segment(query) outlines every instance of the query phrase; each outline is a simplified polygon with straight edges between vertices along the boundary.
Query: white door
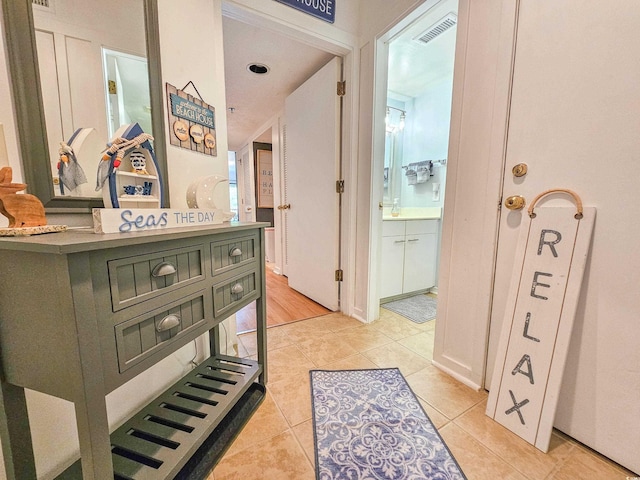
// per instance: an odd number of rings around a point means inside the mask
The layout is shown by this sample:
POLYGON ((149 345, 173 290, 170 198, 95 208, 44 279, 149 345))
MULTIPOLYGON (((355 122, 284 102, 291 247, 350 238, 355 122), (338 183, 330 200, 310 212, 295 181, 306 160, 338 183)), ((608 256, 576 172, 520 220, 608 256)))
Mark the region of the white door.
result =
POLYGON ((289 96, 285 102, 286 146, 286 192, 289 209, 285 210, 287 219, 287 261, 289 286, 334 312, 339 308, 338 283, 335 279, 335 272, 339 267, 339 196, 336 192, 336 182, 340 177, 339 145, 340 111, 336 87, 340 77, 340 59, 336 57, 332 60, 289 96))
POLYGON ((254 210, 255 188, 253 180, 253 164, 249 147, 246 146, 237 153, 236 168, 238 195, 238 215, 240 221, 255 221, 254 210))
MULTIPOLYGON (((640 173, 640 43, 638 33, 640 22, 640 3, 636 0, 619 0, 613 3, 591 1, 587 8, 571 0, 539 1, 521 0, 519 14, 503 192, 503 197, 522 195, 530 202, 536 194, 551 188, 568 188, 578 193, 585 205, 597 207, 596 223, 563 380, 555 426, 582 442, 633 470, 640 471, 640 401, 640 323, 640 251, 640 173), (511 168, 518 163, 528 164, 528 174, 516 179, 511 168)), ((526 210, 510 211, 503 207, 501 215, 486 386, 490 384, 499 333, 511 276, 518 228, 526 210)), ((568 204, 564 197, 553 197, 541 204, 568 204)))
POLYGON ((288 219, 287 210, 281 208, 285 205, 289 205, 289 198, 287 186, 288 171, 287 164, 287 142, 286 125, 281 125, 282 153, 282 160, 280 164, 280 175, 281 183, 280 196, 281 204, 277 207, 280 212, 275 212, 276 218, 279 218, 281 227, 280 244, 282 253, 281 264, 281 269, 282 275, 289 276, 288 253, 288 219))

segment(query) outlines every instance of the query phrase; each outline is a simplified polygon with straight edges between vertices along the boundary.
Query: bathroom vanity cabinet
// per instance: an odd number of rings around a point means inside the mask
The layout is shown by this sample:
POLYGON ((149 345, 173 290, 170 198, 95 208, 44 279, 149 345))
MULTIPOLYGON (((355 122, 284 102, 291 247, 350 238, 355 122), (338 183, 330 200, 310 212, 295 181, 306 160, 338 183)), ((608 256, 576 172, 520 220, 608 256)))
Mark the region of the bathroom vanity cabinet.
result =
POLYGON ((381 280, 380 298, 387 298, 419 291, 423 291, 435 286, 436 272, 437 239, 439 220, 435 219, 421 220, 393 220, 383 221, 381 280))
POLYGON ((28 388, 74 402, 82 459, 61 478, 108 479, 173 479, 203 443, 222 427, 257 386, 263 393, 266 380, 266 323, 264 266, 264 224, 254 223, 139 232, 132 234, 93 234, 89 229, 29 237, 0 238, 0 342, 2 366, 0 429, 8 479, 36 478, 24 390, 28 388), (207 331, 210 335, 210 356, 115 431, 110 433, 104 396, 207 331), (256 299, 258 352, 256 361, 219 354, 218 323, 256 299))

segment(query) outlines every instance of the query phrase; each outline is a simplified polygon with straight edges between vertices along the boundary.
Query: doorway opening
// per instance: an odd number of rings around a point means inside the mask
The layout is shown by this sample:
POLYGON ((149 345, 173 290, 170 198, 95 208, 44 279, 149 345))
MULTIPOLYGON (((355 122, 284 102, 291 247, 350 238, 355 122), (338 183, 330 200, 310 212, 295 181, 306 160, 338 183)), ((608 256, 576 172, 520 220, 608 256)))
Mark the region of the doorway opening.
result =
MULTIPOLYGON (((292 279, 292 273, 287 271, 289 256, 286 251, 293 241, 285 236, 288 212, 279 207, 287 204, 285 194, 286 170, 284 166, 285 118, 285 99, 312 77, 338 53, 343 54, 347 52, 328 51, 325 45, 309 47, 320 42, 300 42, 280 32, 277 26, 267 28, 264 21, 256 21, 238 7, 226 4, 222 6, 225 52, 225 70, 227 90, 227 114, 229 150, 235 152, 237 181, 237 208, 240 221, 268 221, 271 225, 266 233, 267 258, 267 317, 285 310, 279 320, 267 319, 268 325, 307 318, 330 312, 316 303, 311 314, 305 308, 294 308, 299 318, 290 318, 285 309, 270 299, 270 290, 280 291, 279 297, 293 298, 297 306, 310 300, 294 290, 282 295, 282 282, 288 279, 275 274, 288 274, 292 279), (262 196, 260 177, 263 169, 258 167, 259 159, 268 157, 259 153, 271 150, 271 177, 273 181, 272 204, 267 206, 269 195, 262 196), (257 61, 270 67, 268 73, 258 76, 250 73, 246 66, 257 61), (285 93, 278 101, 265 105, 260 102, 273 99, 281 92, 285 93), (268 210, 271 218, 258 217, 268 210), (305 57, 300 62, 296 59, 301 55, 305 57), (253 148, 259 142, 259 149, 253 148)), ((246 329, 242 311, 238 316, 238 332, 246 329)), ((308 173, 304 185, 310 185, 314 177, 308 173)), ((314 258, 315 262, 329 263, 326 259, 314 258)), ((297 203, 296 210, 301 211, 302 205, 297 203)), ((331 89, 335 96, 335 80, 331 89)), ((332 184, 337 180, 332 172, 332 184)), ((313 270, 307 274, 313 278, 313 270)), ((331 271, 332 282, 335 274, 331 271)))
POLYGON ((378 296, 380 300, 380 317, 390 316, 416 308, 423 310, 437 299, 442 212, 444 207, 455 54, 458 0, 442 0, 431 4, 427 11, 416 11, 404 20, 405 27, 389 39, 386 45, 388 53, 385 116, 385 140, 384 144, 382 220, 378 296), (424 295, 430 297, 429 301, 424 300, 424 295))
POLYGON ((147 78, 147 58, 102 47, 102 55, 106 98, 108 135, 110 139, 121 125, 133 123, 138 123, 145 132, 152 132, 150 99, 149 86, 147 78))

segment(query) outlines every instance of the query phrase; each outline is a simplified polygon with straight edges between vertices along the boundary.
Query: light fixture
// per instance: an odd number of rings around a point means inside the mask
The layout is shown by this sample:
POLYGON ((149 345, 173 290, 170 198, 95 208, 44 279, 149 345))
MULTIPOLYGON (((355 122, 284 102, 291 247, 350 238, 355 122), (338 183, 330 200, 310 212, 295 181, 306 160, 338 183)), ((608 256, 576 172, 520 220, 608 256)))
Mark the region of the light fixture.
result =
POLYGON ((258 63, 252 63, 247 66, 247 70, 258 75, 260 75, 267 74, 270 70, 270 68, 266 65, 258 63))
POLYGON ((390 106, 386 106, 386 110, 385 123, 387 132, 393 132, 397 130, 400 131, 404 129, 405 125, 406 115, 406 111, 399 108, 394 107, 390 106), (391 109, 395 110, 400 112, 400 117, 398 125, 393 125, 391 117, 391 109))

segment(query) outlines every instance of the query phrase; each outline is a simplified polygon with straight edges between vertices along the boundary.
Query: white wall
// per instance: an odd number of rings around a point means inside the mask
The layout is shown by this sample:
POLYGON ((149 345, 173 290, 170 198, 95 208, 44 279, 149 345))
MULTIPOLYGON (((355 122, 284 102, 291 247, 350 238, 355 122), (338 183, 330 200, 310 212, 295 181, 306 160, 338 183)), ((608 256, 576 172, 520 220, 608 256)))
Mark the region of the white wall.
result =
MULTIPOLYGON (((402 165, 425 160, 446 159, 448 154, 449 130, 451 111, 453 72, 430 85, 427 91, 406 104, 407 112, 407 125, 405 129, 402 165)), ((443 203, 446 177, 446 166, 434 165, 433 175, 427 183, 412 185, 408 185, 406 178, 402 179, 400 196, 402 207, 442 207, 443 203), (441 187, 441 194, 439 200, 433 200, 433 183, 439 183, 441 187)))
MULTIPOLYGON (((215 107, 217 148, 217 156, 213 157, 170 145, 167 140, 167 161, 171 208, 187 208, 186 199, 186 190, 190 183, 201 177, 217 174, 228 178, 227 155, 228 150, 227 137, 226 104, 224 90, 224 55, 222 43, 222 25, 221 2, 217 0, 195 0, 182 5, 170 0, 160 0, 159 18, 161 37, 161 63, 164 81, 180 89, 190 81, 194 83, 205 101, 215 107)), ((217 207, 229 211, 228 185, 224 182, 214 193, 214 201, 217 207)), ((171 125, 165 124, 167 139, 172 135, 171 125)), ((195 95, 190 86, 186 91, 195 95)), ((165 100, 165 119, 167 105, 165 100)))

